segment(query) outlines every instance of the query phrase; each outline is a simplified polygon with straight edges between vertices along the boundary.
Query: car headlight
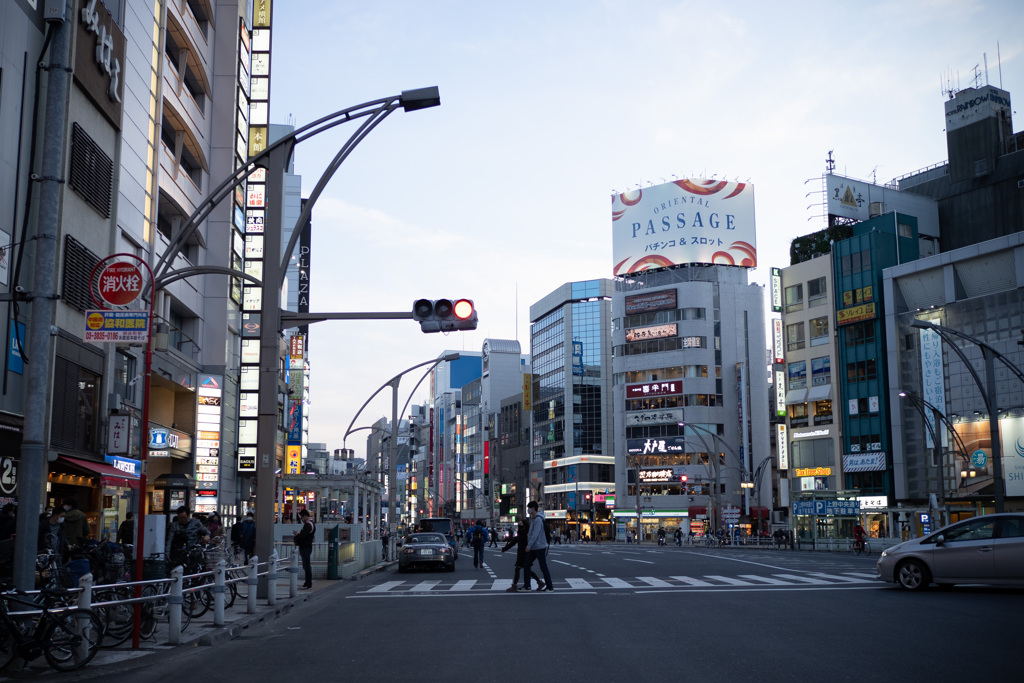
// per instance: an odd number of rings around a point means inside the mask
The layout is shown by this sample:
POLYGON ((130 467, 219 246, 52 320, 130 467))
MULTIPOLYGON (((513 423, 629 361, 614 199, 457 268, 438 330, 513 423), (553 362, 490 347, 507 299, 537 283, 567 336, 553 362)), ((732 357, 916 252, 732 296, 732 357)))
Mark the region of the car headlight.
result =
POLYGON ((880 555, 880 558, 884 558, 888 556, 889 552, 888 553, 888 549, 886 549, 882 551, 880 555))

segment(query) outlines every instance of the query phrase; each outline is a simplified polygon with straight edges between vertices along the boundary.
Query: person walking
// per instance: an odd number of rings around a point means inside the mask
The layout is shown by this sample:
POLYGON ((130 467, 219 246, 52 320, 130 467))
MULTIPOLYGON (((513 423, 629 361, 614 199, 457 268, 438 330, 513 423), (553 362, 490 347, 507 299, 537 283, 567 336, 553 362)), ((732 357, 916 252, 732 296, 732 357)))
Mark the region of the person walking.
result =
POLYGON ((240 546, 243 550, 246 564, 248 563, 255 550, 255 528, 254 515, 252 512, 248 512, 240 527, 240 546))
MULTIPOLYGON (((526 549, 528 540, 528 533, 529 529, 525 520, 520 520, 515 535, 511 537, 501 551, 505 552, 514 546, 517 546, 517 552, 512 585, 505 591, 510 592, 516 592, 519 590, 517 586, 519 579, 521 570, 525 570, 527 555, 526 549)), ((532 577, 540 587, 544 584, 537 575, 531 572, 532 577)), ((524 584, 524 590, 529 590, 529 583, 524 584)))
POLYGON ((65 516, 64 527, 65 536, 69 545, 73 546, 77 545, 90 536, 91 530, 85 514, 78 507, 75 498, 67 498, 64 503, 65 516))
POLYGON ((471 528, 470 533, 474 555, 474 568, 483 568, 484 547, 487 540, 487 531, 482 520, 478 520, 475 526, 471 528))
POLYGON ((37 552, 42 553, 51 550, 60 557, 68 550, 68 544, 66 538, 64 525, 66 512, 63 508, 55 508, 51 512, 49 517, 41 523, 37 544, 37 552))
POLYGON ((116 543, 129 545, 135 543, 135 533, 134 512, 126 512, 125 518, 119 526, 116 538, 116 543))
POLYGON ((525 590, 530 590, 530 579, 532 575, 532 568, 534 561, 538 561, 544 578, 544 584, 538 583, 538 591, 544 590, 553 591, 552 581, 546 560, 548 546, 546 524, 543 514, 539 512, 537 501, 531 501, 528 505, 528 513, 531 517, 526 550, 528 554, 525 570, 524 586, 525 590))
POLYGON ((6 503, 0 510, 0 540, 9 540, 16 534, 16 505, 13 503, 6 503))
POLYGON ((493 526, 489 531, 489 536, 490 542, 488 547, 498 547, 498 533, 493 526))
POLYGON ((301 529, 297 531, 293 531, 293 539, 301 558, 305 579, 301 588, 307 590, 312 588, 311 554, 315 535, 315 525, 310 519, 310 513, 305 508, 299 512, 299 518, 302 525, 301 529))

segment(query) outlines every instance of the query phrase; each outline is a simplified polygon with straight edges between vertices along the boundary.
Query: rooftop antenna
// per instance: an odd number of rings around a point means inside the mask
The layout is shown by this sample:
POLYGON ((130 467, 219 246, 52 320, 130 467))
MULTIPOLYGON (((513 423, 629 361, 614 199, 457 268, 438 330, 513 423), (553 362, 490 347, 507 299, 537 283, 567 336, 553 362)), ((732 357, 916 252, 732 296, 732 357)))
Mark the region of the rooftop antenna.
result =
POLYGON ((876 172, 878 167, 877 165, 872 169, 871 173, 872 177, 872 184, 877 184, 876 181, 876 172))
POLYGON ((827 154, 826 165, 826 169, 828 173, 832 173, 835 168, 835 161, 833 157, 833 150, 829 150, 827 154))
POLYGON ((997 41, 997 60, 999 79, 999 86, 1001 90, 1003 86, 1002 82, 1001 65, 1001 58, 999 44, 997 41))
POLYGON ((981 85, 981 74, 980 69, 978 63, 971 69, 974 73, 972 80, 972 87, 977 88, 981 85))
POLYGON ((957 71, 956 84, 954 88, 952 73, 949 69, 945 77, 945 85, 943 85, 943 77, 940 75, 940 89, 942 93, 948 97, 951 101, 960 90, 959 85, 959 74, 957 71))

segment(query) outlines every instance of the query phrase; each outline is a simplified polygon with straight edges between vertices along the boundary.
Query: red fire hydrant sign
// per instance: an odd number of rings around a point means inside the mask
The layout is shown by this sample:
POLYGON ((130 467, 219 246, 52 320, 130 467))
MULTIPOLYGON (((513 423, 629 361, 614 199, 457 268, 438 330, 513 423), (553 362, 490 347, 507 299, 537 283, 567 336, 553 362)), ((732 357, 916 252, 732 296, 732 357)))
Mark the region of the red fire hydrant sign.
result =
POLYGON ((107 266, 100 272, 97 285, 97 290, 100 297, 104 302, 112 306, 125 306, 133 302, 140 296, 144 283, 143 275, 139 268, 130 263, 122 262, 116 262, 107 266))

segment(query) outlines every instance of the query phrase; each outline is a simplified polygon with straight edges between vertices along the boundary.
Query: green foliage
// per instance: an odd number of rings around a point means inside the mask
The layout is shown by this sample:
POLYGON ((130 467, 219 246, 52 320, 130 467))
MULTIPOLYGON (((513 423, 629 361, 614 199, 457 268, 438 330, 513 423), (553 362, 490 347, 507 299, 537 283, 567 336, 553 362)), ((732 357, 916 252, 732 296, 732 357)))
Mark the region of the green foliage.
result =
POLYGON ((831 243, 847 239, 852 236, 852 227, 847 225, 834 225, 823 230, 796 238, 791 242, 790 255, 791 261, 790 266, 807 261, 814 257, 830 253, 831 249, 831 243))

